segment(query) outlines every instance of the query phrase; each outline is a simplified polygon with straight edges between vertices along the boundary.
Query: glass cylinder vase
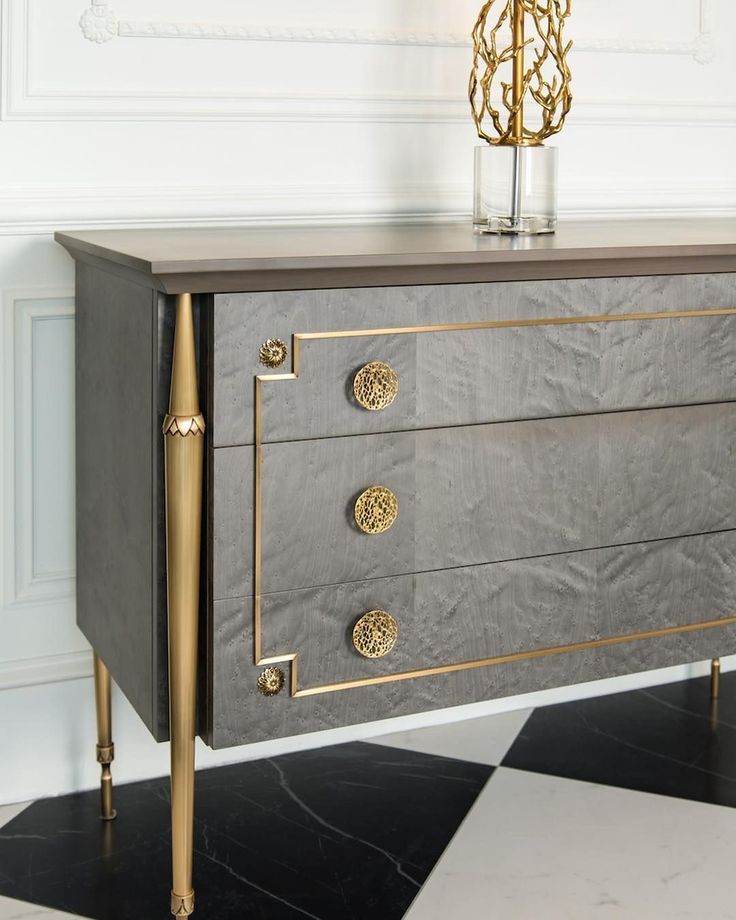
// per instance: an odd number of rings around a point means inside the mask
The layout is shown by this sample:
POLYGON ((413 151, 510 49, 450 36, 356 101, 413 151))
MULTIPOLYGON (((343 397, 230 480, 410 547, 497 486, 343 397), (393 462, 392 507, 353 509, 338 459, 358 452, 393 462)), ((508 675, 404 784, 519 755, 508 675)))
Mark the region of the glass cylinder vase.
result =
POLYGON ((499 145, 481 145, 475 148, 474 209, 473 221, 476 232, 487 233, 524 234, 530 235, 554 232, 557 221, 557 148, 544 146, 499 145))

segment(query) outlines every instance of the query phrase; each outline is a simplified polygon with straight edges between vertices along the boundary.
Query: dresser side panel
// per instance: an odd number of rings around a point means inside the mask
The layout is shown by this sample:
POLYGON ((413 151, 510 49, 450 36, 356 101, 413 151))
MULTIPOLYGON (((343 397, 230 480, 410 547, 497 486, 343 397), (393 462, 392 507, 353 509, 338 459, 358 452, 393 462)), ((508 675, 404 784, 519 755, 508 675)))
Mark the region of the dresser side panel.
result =
POLYGON ((156 292, 78 262, 76 297, 76 474, 77 503, 77 623, 110 671, 112 676, 152 733, 159 736, 159 675, 155 656, 159 583, 157 518, 160 484, 157 472, 157 381, 158 298, 156 292))

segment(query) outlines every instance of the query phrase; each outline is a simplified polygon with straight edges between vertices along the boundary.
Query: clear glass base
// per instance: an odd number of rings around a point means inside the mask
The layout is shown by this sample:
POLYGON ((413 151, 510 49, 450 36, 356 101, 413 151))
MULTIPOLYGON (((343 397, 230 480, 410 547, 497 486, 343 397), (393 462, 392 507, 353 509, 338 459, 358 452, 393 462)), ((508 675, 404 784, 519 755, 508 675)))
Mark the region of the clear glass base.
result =
POLYGON ((554 232, 557 222, 557 148, 543 146, 529 147, 506 145, 484 145, 475 148, 474 222, 475 232, 532 235, 554 232))

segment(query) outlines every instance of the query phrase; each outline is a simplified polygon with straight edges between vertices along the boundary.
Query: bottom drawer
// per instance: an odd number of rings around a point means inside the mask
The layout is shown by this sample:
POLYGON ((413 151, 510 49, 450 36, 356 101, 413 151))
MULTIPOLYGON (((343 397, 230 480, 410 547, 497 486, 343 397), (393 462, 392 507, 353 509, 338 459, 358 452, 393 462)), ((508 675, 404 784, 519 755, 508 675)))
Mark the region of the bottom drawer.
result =
POLYGON ((378 719, 691 661, 736 650, 736 530, 720 533, 595 550, 266 595, 260 603, 261 656, 285 674, 284 690, 269 698, 258 691, 257 680, 263 668, 253 664, 255 616, 252 599, 215 602, 210 721, 213 745, 217 747, 378 719), (363 613, 374 608, 390 612, 399 626, 399 636, 392 651, 380 659, 366 659, 356 652, 352 642, 353 625, 363 613))

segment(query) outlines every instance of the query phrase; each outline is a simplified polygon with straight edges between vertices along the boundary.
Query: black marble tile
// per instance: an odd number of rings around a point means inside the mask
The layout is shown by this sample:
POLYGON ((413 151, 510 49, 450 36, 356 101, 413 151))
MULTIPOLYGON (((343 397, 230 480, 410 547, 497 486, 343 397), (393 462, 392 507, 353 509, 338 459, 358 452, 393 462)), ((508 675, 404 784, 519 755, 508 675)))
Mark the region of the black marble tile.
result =
MULTIPOLYGON (((304 920, 400 920, 491 774, 491 767, 369 744, 352 744, 198 772, 196 785, 195 882, 199 916, 213 920, 304 920)), ((99 920, 138 920, 167 915, 170 880, 168 780, 162 779, 116 787, 117 820, 109 824, 100 823, 97 791, 38 801, 0 829, 0 894, 99 920)))
POLYGON ((736 673, 722 675, 720 699, 714 709, 711 704, 709 679, 705 678, 541 708, 534 711, 504 759, 503 766, 580 780, 729 806, 736 806, 736 673))

